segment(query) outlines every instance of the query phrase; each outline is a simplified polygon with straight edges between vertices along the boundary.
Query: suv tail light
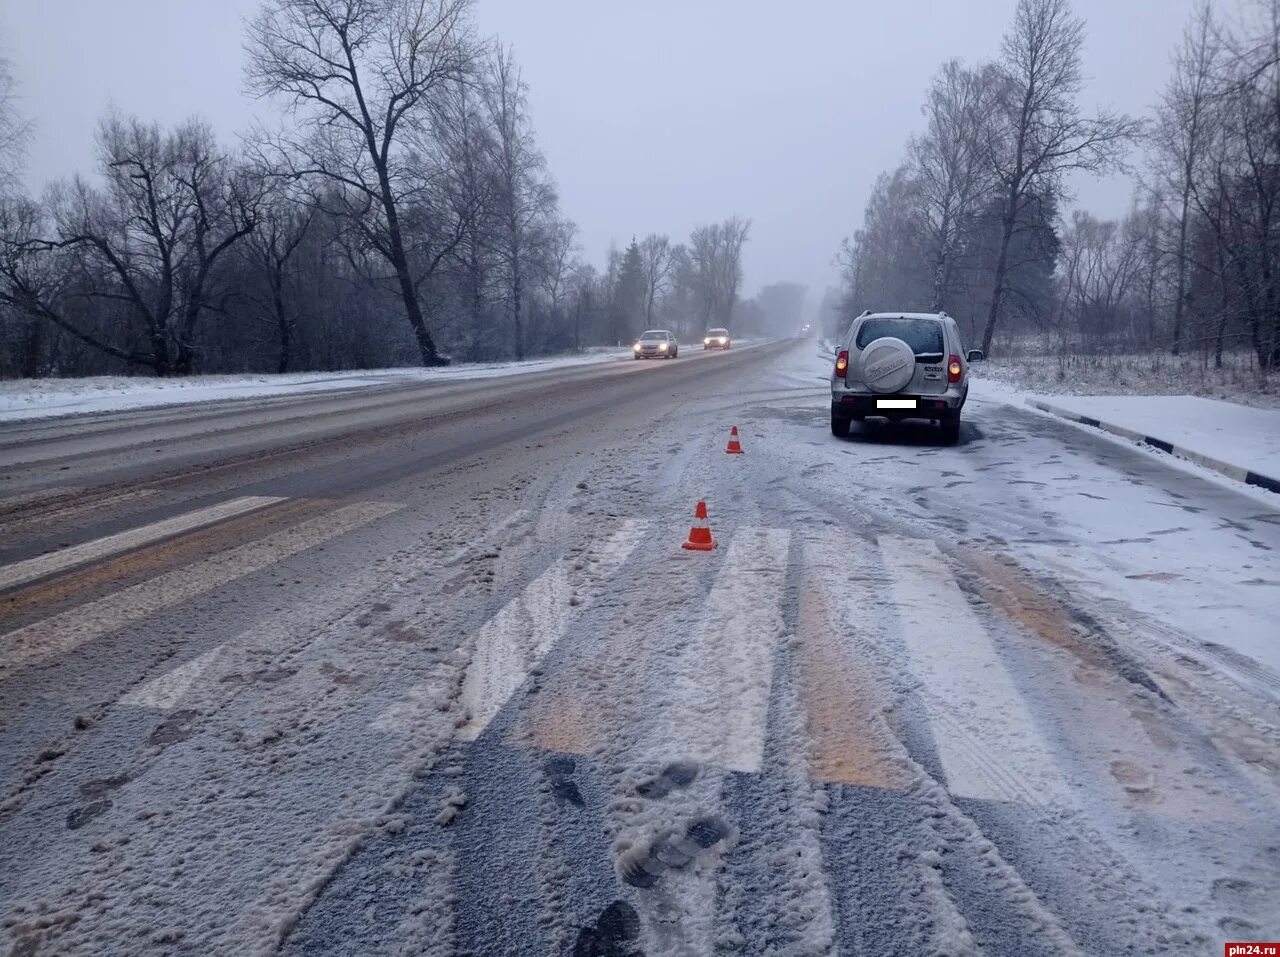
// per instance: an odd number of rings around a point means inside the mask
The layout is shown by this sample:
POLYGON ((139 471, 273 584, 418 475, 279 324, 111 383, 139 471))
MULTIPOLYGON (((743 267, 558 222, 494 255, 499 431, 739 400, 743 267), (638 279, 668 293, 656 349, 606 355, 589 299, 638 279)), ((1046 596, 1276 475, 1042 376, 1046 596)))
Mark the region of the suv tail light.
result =
POLYGON ((838 353, 835 366, 835 375, 840 378, 844 378, 847 372, 849 363, 849 351, 843 350, 838 353))
POLYGON ((961 358, 957 355, 950 355, 948 361, 948 383, 955 383, 961 381, 962 371, 961 358))

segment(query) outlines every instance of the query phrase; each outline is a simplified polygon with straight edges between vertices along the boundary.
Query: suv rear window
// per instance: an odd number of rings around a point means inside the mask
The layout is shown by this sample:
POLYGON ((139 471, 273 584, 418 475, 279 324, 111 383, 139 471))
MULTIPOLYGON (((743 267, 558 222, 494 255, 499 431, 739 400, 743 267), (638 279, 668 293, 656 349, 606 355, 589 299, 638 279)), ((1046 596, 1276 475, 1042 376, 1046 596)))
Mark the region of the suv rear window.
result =
POLYGON ((883 319, 868 319, 860 326, 856 339, 856 347, 861 350, 878 338, 889 336, 899 338, 908 344, 916 355, 943 355, 945 348, 942 326, 939 322, 929 319, 887 318, 883 319))

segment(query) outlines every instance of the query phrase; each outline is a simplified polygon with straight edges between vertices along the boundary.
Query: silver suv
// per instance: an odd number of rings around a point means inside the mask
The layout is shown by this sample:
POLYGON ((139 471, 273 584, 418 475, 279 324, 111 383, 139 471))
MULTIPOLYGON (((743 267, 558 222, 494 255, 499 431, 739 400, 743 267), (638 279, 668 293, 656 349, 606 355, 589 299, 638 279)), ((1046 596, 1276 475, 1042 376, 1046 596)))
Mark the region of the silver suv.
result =
POLYGON ((834 436, 847 436, 851 421, 862 421, 868 417, 929 419, 941 425, 944 440, 950 444, 958 440, 961 415, 969 387, 968 363, 984 358, 981 350, 964 351, 957 322, 944 313, 864 313, 854 321, 838 348, 831 381, 831 429, 834 436))

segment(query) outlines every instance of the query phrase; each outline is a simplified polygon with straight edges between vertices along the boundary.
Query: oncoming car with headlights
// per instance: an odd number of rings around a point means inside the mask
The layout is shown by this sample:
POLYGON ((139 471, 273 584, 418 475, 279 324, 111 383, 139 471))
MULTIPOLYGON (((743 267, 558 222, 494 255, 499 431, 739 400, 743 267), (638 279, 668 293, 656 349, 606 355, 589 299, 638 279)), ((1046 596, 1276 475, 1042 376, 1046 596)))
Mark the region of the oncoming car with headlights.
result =
POLYGON ((731 340, 728 330, 724 328, 713 328, 708 330, 704 339, 704 350, 717 349, 727 350, 731 348, 731 340))
POLYGON ((678 355, 678 344, 676 338, 669 330, 650 330, 642 333, 632 348, 635 359, 652 358, 668 358, 675 359, 678 355))

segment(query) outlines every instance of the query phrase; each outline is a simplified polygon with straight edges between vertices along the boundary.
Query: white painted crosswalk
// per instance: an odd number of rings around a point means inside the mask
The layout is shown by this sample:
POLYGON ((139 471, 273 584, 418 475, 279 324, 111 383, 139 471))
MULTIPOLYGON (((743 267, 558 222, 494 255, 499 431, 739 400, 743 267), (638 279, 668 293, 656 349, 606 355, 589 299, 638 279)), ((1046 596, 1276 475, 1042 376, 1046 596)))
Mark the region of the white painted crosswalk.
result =
POLYGON ((56 573, 151 544, 170 537, 260 509, 285 500, 275 496, 248 496, 237 498, 23 561, 0 568, 0 589, 13 588, 56 573))
MULTIPOLYGON (((857 661, 841 651, 842 636, 811 633, 846 621, 851 602, 860 613, 885 619, 880 631, 899 634, 907 655, 905 662, 925 709, 948 790, 955 796, 1066 806, 1073 803, 1070 791, 992 639, 960 590, 945 558, 931 541, 892 536, 867 541, 827 528, 807 537, 795 560, 805 563, 804 601, 841 605, 808 615, 802 653, 826 657, 801 671, 818 776, 888 784, 896 778, 868 742, 853 742, 855 724, 836 715, 844 706, 837 699, 859 684, 847 678, 857 661), (832 662, 840 662, 843 679, 836 681, 832 662), (855 760, 846 753, 855 744, 862 748, 855 760)), ((792 555, 790 530, 747 526, 737 530, 717 557, 719 567, 692 632, 660 666, 665 670, 662 705, 631 738, 631 747, 647 759, 690 760, 725 771, 760 773, 769 729, 774 659, 790 628, 785 602, 792 555)), ((460 672, 433 674, 404 689, 371 723, 384 731, 412 728, 426 710, 457 694, 466 720, 456 737, 476 740, 567 631, 584 598, 609 584, 643 539, 650 523, 625 519, 611 536, 588 550, 584 562, 554 561, 479 629, 460 672)), ((358 502, 4 634, 0 672, 52 660, 104 635, 384 516, 400 506, 358 502)), ((239 498, 1 569, 0 585, 26 582, 277 503, 280 498, 257 496, 239 498)), ((121 698, 122 704, 166 711, 201 698, 214 676, 239 668, 261 642, 248 632, 141 684, 121 698)), ((274 630, 285 634, 291 623, 282 620, 274 630)))
POLYGON ((878 541, 892 584, 894 605, 914 675, 921 683, 920 693, 928 711, 934 739, 950 793, 962 797, 1017 801, 1035 805, 1072 805, 1070 792, 1034 720, 988 633, 961 592, 944 557, 932 541, 885 536, 878 541))
POLYGON ((261 539, 248 542, 55 615, 0 636, 0 672, 16 670, 58 658, 105 634, 122 629, 155 613, 253 573, 399 510, 402 506, 390 503, 366 502, 343 506, 261 539))
MULTIPOLYGON (((480 630, 462 685, 462 701, 470 720, 460 732, 460 739, 472 740, 485 728, 512 694, 564 633, 574 608, 570 603, 574 588, 565 562, 556 562, 536 579, 480 630)), ((643 536, 647 523, 637 520, 626 520, 598 550, 591 577, 603 582, 624 563, 643 536)))
POLYGON ((674 667, 673 686, 642 747, 649 755, 691 759, 728 770, 759 772, 763 756, 775 651, 785 632, 782 604, 791 532, 772 528, 745 528, 734 535, 703 612, 701 622, 685 644, 674 667))
MULTIPOLYGON (((582 600, 574 600, 578 585, 588 589, 607 581, 622 566, 644 536, 648 522, 628 518, 607 540, 592 549, 580 573, 563 561, 555 562, 498 611, 477 633, 462 679, 460 697, 467 721, 457 732, 458 740, 471 741, 478 737, 566 631, 582 600)), ((416 683, 374 719, 373 726, 384 731, 411 731, 428 711, 437 708, 450 692, 450 676, 441 672, 416 683)))

